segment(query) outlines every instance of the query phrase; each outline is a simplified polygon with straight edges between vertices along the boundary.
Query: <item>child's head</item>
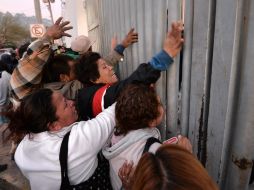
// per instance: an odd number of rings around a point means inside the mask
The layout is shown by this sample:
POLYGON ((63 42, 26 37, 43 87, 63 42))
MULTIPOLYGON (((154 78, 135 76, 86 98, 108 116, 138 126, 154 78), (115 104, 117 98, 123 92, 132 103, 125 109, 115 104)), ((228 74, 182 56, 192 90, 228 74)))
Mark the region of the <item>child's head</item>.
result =
POLYGON ((159 98, 156 94, 155 89, 143 84, 130 84, 123 90, 117 100, 116 108, 115 113, 116 111, 116 130, 115 135, 126 135, 129 131, 138 129, 151 127, 155 127, 160 124, 163 118, 164 111, 159 98))
POLYGON ((132 179, 133 179, 130 190, 169 190, 195 190, 199 189, 212 190, 218 190, 217 186, 200 162, 188 151, 182 147, 175 145, 163 145, 154 153, 145 153, 141 158, 136 168, 132 179))

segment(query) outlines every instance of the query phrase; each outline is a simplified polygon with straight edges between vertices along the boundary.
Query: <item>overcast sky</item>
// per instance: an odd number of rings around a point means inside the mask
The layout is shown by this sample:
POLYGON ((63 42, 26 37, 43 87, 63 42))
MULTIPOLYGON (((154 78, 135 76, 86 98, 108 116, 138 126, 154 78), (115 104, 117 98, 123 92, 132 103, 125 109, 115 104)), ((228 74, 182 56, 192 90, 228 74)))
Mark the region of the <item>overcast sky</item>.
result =
MULTIPOLYGON (((13 14, 18 13, 23 13, 28 16, 35 16, 34 5, 34 0, 0 0, 0 11, 5 13, 6 11, 13 13, 13 14)), ((61 16, 61 0, 55 0, 55 3, 52 4, 52 9, 54 20, 60 16, 61 16)), ((45 18, 50 19, 50 15, 48 9, 44 3, 40 0, 42 18, 45 18)))

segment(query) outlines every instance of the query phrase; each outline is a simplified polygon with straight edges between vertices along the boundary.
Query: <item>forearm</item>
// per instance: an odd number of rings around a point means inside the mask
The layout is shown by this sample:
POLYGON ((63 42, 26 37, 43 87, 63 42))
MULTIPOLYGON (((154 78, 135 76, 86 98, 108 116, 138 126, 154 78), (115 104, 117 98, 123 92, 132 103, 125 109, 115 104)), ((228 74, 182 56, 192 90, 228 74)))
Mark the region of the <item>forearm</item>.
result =
POLYGON ((94 118, 90 120, 82 122, 79 123, 78 133, 81 137, 85 137, 91 144, 94 149, 101 149, 105 144, 108 139, 112 133, 115 126, 115 104, 112 105, 112 106, 102 112, 94 118))
POLYGON ((128 84, 137 82, 149 85, 156 82, 159 78, 160 76, 160 72, 166 70, 168 67, 173 61, 173 60, 163 49, 162 51, 155 55, 148 64, 141 64, 128 78, 117 83, 108 88, 104 97, 104 108, 108 107, 109 106, 113 103, 115 102, 117 96, 126 85, 128 84))
POLYGON ((118 95, 126 86, 127 85, 133 83, 142 83, 148 85, 149 85, 156 82, 159 79, 161 71, 153 68, 150 63, 146 64, 147 63, 142 63, 144 64, 140 64, 138 68, 126 79, 118 82, 109 87, 106 92, 104 98, 104 108, 106 108, 115 102, 118 95))
POLYGON ((115 66, 119 61, 123 61, 123 57, 124 57, 123 53, 125 49, 126 48, 122 45, 120 44, 118 44, 113 51, 109 52, 111 53, 105 57, 104 58, 108 65, 115 66))
POLYGON ((12 89, 18 98, 21 99, 31 91, 35 86, 40 84, 41 82, 41 75, 43 67, 47 61, 49 57, 50 53, 50 44, 49 39, 41 38, 43 39, 39 39, 34 42, 29 46, 27 51, 23 57, 19 62, 18 66, 17 66, 12 74, 10 83, 12 89))
POLYGON ((162 50, 157 54, 151 59, 150 63, 153 68, 158 70, 163 71, 167 70, 169 65, 174 62, 173 61, 172 57, 166 52, 167 51, 162 50))
POLYGON ((35 52, 44 52, 41 50, 45 50, 45 48, 49 49, 50 43, 50 38, 45 36, 44 37, 36 40, 30 44, 27 50, 24 54, 23 58, 21 60, 22 63, 23 59, 30 59, 34 57, 32 55, 33 53, 35 57, 34 51, 35 52))

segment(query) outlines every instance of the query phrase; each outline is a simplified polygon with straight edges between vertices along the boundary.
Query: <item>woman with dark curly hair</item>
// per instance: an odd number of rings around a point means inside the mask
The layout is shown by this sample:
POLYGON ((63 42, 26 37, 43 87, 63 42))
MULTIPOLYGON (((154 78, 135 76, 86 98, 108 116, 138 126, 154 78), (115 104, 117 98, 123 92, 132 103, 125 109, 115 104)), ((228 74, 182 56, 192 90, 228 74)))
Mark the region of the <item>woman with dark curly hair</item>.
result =
MULTIPOLYGON (((116 125, 114 134, 112 137, 111 142, 103 151, 104 156, 109 160, 110 164, 110 174, 112 185, 115 190, 120 189, 122 185, 121 181, 118 175, 119 170, 125 161, 133 161, 134 165, 136 165, 143 153, 148 151, 153 153, 161 146, 160 139, 160 132, 156 127, 161 123, 164 115, 164 110, 159 98, 156 93, 154 88, 147 85, 141 84, 131 84, 126 87, 119 96, 117 100, 116 108, 115 112, 116 116, 116 125)), ((183 137, 181 142, 188 143, 190 142, 187 139, 183 137)))

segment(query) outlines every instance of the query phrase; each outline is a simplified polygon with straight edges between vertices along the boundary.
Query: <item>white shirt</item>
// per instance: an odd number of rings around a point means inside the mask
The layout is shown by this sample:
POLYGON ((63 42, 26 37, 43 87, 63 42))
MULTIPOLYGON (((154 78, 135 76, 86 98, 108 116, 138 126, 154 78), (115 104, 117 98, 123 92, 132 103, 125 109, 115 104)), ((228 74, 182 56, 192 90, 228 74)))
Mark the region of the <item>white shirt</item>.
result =
POLYGON ((68 174, 71 184, 75 185, 87 180, 92 176, 98 164, 97 155, 104 145, 112 132, 115 125, 115 103, 114 105, 105 110, 92 120, 79 122, 73 124, 57 132, 44 132, 37 134, 33 134, 31 139, 28 134, 21 142, 18 147, 15 154, 15 160, 22 173, 29 179, 31 188, 35 190, 51 190, 60 189, 61 179, 61 172, 59 158, 60 147, 64 136, 67 132, 71 130, 68 146, 68 174))

